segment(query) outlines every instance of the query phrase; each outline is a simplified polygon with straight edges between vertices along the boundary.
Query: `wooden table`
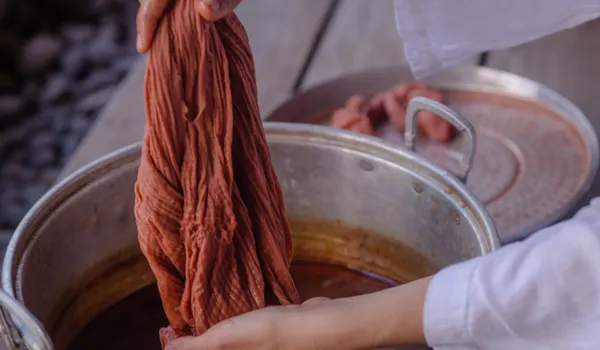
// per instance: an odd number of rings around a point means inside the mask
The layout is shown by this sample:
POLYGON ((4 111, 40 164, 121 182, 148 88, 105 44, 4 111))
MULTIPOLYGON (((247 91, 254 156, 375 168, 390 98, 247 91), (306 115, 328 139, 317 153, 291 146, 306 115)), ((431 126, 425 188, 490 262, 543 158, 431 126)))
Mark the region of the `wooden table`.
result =
MULTIPOLYGON (((395 26, 392 0, 365 1, 361 0, 321 0, 317 1, 295 0, 253 0, 244 2, 237 11, 248 32, 256 63, 260 108, 264 116, 298 91, 332 78, 352 72, 377 67, 403 63, 402 43, 395 26)), ((600 71, 594 64, 600 56, 600 22, 596 21, 513 49, 490 53, 487 60, 488 66, 514 72, 547 85, 575 102, 591 120, 597 132, 600 131, 600 102, 593 85, 600 81, 600 71)), ((63 172, 64 176, 96 158, 141 139, 143 131, 144 117, 142 90, 145 60, 141 57, 139 62, 129 75, 93 127, 63 172)), ((600 178, 597 178, 588 197, 600 195, 600 178)), ((478 64, 478 57, 464 64, 478 64)))

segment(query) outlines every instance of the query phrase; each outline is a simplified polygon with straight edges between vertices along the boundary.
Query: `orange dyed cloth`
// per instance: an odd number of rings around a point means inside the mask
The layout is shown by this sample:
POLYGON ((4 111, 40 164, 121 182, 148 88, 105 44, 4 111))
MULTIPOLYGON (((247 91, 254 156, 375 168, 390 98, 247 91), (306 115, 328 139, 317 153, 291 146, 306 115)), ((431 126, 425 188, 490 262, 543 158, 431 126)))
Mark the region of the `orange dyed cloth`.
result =
MULTIPOLYGON (((345 106, 334 111, 332 115, 331 126, 368 135, 375 135, 381 123, 387 120, 399 131, 405 131, 406 119, 406 111, 409 101, 418 96, 425 97, 443 104, 443 94, 419 82, 404 82, 389 90, 376 95, 370 99, 357 95, 353 96, 347 101, 345 106)), ((451 140, 455 133, 453 126, 448 122, 431 112, 427 111, 421 111, 417 120, 417 129, 418 133, 432 140, 446 142, 451 140)))
POLYGON ((159 291, 171 327, 160 331, 163 347, 173 338, 185 335, 199 335, 213 325, 227 318, 272 304, 288 304, 300 301, 289 271, 292 253, 290 228, 286 220, 282 193, 272 166, 258 109, 254 64, 245 30, 234 14, 217 22, 204 21, 193 8, 193 0, 177 0, 162 20, 150 52, 145 85, 147 122, 136 188, 135 212, 140 246, 157 278, 159 291))

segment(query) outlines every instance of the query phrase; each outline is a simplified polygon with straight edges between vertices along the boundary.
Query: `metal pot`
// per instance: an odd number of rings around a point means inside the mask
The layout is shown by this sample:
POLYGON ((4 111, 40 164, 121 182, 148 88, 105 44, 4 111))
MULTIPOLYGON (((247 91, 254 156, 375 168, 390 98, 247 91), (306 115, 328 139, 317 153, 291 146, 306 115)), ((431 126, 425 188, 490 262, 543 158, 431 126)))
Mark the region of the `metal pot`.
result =
MULTIPOLYGON (((462 181, 468 176, 476 142, 472 125, 444 106, 423 98, 415 98, 409 105, 406 136, 408 150, 399 149, 374 138, 321 126, 281 123, 264 123, 273 162, 283 190, 289 218, 310 218, 332 221, 341 221, 344 225, 360 227, 373 238, 382 237, 389 241, 401 242, 426 257, 439 268, 488 253, 499 247, 499 240, 492 221, 484 208, 455 177, 412 152, 416 129, 415 121, 418 110, 431 110, 453 123, 470 142, 462 166, 462 181)), ((83 168, 54 187, 31 209, 17 229, 6 252, 2 273, 3 290, 24 305, 29 313, 6 295, 0 293, 0 301, 11 316, 3 318, 11 343, 8 348, 18 348, 17 344, 24 344, 30 349, 63 349, 84 325, 104 310, 137 290, 153 283, 154 279, 139 250, 133 213, 134 191, 141 145, 136 144, 109 155, 83 168)), ((393 249, 377 255, 376 262, 361 262, 360 244, 352 244, 355 250, 354 262, 362 269, 390 278, 399 257, 393 255, 393 249)), ((304 249, 304 254, 311 255, 312 249, 304 249)))
MULTIPOLYGON (((565 97, 539 83, 511 73, 483 67, 466 65, 452 68, 430 77, 423 82, 443 93, 446 103, 463 117, 473 122, 478 134, 477 149, 472 173, 466 186, 484 205, 494 220, 502 243, 518 241, 538 230, 573 214, 581 207, 588 204, 592 193, 600 191, 600 178, 595 182, 599 161, 598 139, 590 122, 579 108, 565 97)), ((328 123, 331 112, 345 104, 351 95, 372 96, 388 90, 400 82, 413 80, 412 74, 406 65, 377 68, 345 75, 310 88, 300 93, 279 106, 266 117, 267 122, 328 123)), ((442 145, 421 140, 417 153, 452 172, 455 167, 454 157, 455 142, 442 145)), ((381 125, 377 136, 403 147, 403 140, 394 129, 381 125)))

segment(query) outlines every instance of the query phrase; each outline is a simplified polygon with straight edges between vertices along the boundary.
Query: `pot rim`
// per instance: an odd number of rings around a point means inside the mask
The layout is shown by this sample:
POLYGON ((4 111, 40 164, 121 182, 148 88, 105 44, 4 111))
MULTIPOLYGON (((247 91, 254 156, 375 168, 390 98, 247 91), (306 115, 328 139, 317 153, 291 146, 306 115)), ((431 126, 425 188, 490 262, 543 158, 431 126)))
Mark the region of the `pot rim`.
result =
MULTIPOLYGON (((278 138, 287 140, 300 139, 331 146, 339 145, 345 148, 372 154, 386 160, 402 158, 416 164, 419 169, 411 169, 418 173, 424 172, 434 174, 460 198, 471 213, 475 214, 481 229, 476 234, 483 255, 499 249, 501 245, 493 220, 481 202, 452 174, 422 157, 405 149, 398 147, 378 138, 337 129, 326 126, 284 122, 263 122, 264 129, 268 139, 278 138)), ((63 202, 83 188, 105 174, 123 165, 130 164, 133 158, 139 158, 143 142, 137 142, 112 152, 89 163, 66 177, 55 185, 29 210, 16 229, 7 247, 1 273, 2 289, 17 300, 24 301, 16 282, 21 257, 40 226, 54 210, 58 204, 63 202)))

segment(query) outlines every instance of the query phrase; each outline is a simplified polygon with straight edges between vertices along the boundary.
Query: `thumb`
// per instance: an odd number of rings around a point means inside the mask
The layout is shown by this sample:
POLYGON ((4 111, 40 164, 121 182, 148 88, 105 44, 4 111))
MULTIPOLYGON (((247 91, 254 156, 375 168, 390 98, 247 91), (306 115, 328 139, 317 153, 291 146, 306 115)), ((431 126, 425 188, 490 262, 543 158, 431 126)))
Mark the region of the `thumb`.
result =
POLYGON ((215 21, 220 19, 232 13, 242 0, 197 0, 196 4, 196 8, 199 13, 203 17, 207 20, 211 21, 215 21))

